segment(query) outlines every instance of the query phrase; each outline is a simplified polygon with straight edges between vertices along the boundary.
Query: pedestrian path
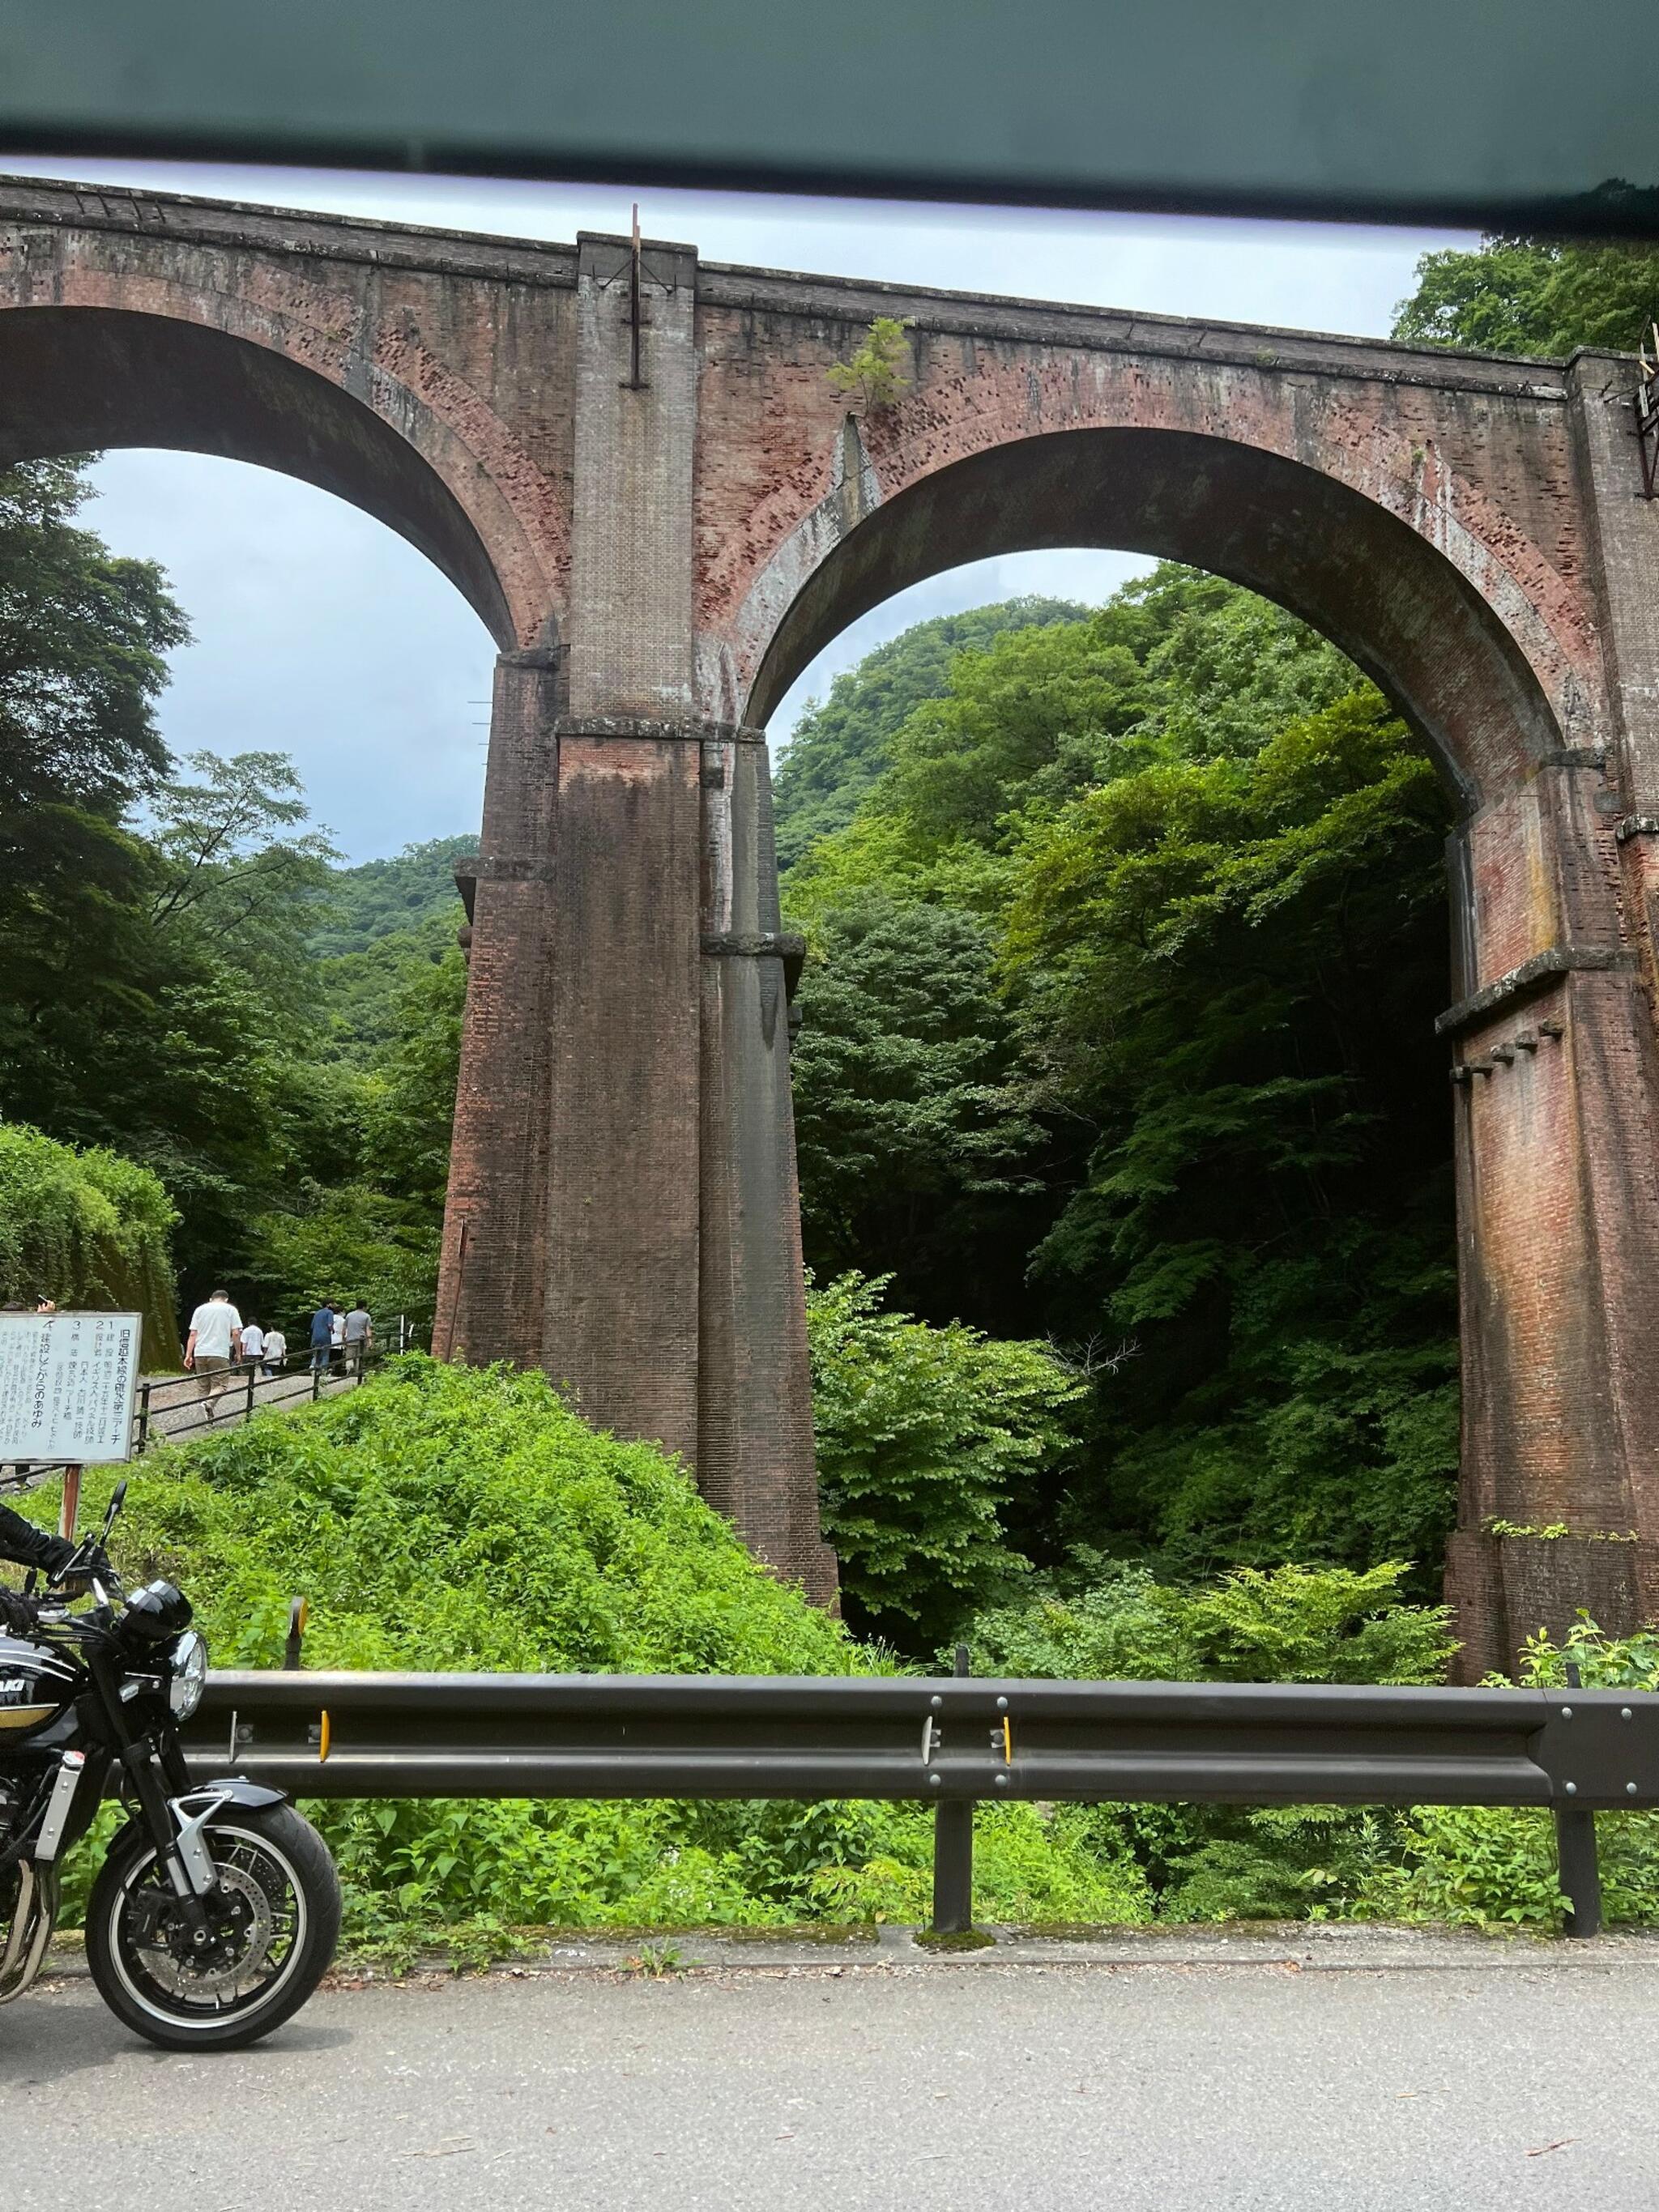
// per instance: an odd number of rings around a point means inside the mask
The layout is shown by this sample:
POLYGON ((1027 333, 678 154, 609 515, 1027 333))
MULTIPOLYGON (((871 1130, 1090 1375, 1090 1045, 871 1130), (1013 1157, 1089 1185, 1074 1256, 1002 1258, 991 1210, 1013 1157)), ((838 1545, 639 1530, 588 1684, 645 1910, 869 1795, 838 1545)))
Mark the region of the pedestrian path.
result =
POLYGON ((362 1377, 337 1368, 314 1377, 307 1365, 268 1376, 241 1366, 234 1370, 216 1397, 204 1395, 195 1374, 157 1374, 142 1376, 135 1426, 135 1449, 141 1450, 157 1439, 192 1437, 245 1420, 254 1410, 293 1410, 318 1398, 352 1389, 362 1377))

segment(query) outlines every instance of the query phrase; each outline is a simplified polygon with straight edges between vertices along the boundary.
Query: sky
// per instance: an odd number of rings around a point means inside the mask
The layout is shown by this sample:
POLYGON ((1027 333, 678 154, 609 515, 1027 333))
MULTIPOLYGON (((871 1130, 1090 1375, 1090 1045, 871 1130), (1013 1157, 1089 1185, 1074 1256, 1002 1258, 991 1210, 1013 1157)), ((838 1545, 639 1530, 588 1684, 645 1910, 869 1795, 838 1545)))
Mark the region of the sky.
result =
MULTIPOLYGON (((177 651, 159 720, 174 754, 273 750, 293 757, 319 819, 353 862, 386 856, 416 841, 472 831, 479 818, 494 645, 457 590, 404 540, 356 509, 298 480, 210 456, 137 450, 108 453, 95 471, 100 498, 82 517, 118 552, 160 560, 192 623, 192 642, 177 651)), ((1476 242, 1461 234, 1331 226, 1053 212, 76 158, 0 156, 0 172, 120 185, 566 242, 580 229, 626 233, 635 199, 646 235, 694 242, 704 259, 1356 335, 1385 335, 1423 252, 1476 242)), ((1080 548, 981 562, 933 578, 870 611, 828 647, 775 712, 770 733, 782 744, 806 702, 876 645, 923 618, 1035 591, 1097 603, 1149 563, 1126 554, 1080 548)))

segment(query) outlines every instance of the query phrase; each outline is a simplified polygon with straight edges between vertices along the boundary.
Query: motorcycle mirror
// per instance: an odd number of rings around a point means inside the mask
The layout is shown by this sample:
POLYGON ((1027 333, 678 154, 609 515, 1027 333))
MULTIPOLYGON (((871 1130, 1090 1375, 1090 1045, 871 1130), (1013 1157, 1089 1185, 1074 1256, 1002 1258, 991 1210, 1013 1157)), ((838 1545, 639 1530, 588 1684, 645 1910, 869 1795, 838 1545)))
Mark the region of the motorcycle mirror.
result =
POLYGON ((104 1521, 103 1537, 106 1540, 124 1505, 128 1486, 128 1479, 124 1477, 118 1483, 111 1497, 104 1521))

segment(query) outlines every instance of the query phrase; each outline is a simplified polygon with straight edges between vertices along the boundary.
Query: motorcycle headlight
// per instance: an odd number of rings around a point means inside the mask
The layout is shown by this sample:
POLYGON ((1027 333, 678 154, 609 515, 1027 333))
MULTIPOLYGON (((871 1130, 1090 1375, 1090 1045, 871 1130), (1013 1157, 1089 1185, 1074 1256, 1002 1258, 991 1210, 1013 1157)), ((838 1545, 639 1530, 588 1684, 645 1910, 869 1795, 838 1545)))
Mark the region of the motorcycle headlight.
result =
POLYGON ((191 1620, 192 1610, 189 1601, 173 1584, 159 1579, 127 1595, 122 1625, 123 1634, 131 1644, 161 1644, 185 1631, 191 1620))
POLYGON ((209 1664, 208 1650, 204 1638, 192 1629, 180 1637, 171 1652, 168 1701, 173 1717, 180 1723, 189 1720, 199 1706, 204 1690, 209 1664))

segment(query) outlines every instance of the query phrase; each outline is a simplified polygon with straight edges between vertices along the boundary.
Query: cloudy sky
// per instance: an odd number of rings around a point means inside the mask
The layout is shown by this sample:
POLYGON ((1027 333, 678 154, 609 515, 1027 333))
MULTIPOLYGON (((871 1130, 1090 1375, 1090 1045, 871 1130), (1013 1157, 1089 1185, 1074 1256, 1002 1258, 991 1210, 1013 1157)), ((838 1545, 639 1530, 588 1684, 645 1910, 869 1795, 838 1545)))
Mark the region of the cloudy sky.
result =
MULTIPOLYGON (((210 457, 144 451, 110 453, 98 466, 99 501, 85 517, 118 551, 160 559, 191 620, 195 641, 177 654, 161 724, 174 751, 277 750, 295 757, 319 816, 354 861, 386 855, 416 840, 472 830, 479 816, 493 645, 456 591, 404 540, 358 511, 301 482, 210 457)), ((0 169, 562 241, 581 229, 625 232, 636 198, 647 234, 694 241, 704 258, 1330 331, 1384 335, 1421 252, 1464 237, 1346 228, 975 210, 735 195, 87 160, 0 158, 0 169)), ((984 562, 933 579, 869 613, 827 648, 773 716, 774 739, 785 740, 804 702, 874 645, 920 618, 1035 590, 1097 601, 1146 563, 1109 551, 1080 549, 984 562)))

